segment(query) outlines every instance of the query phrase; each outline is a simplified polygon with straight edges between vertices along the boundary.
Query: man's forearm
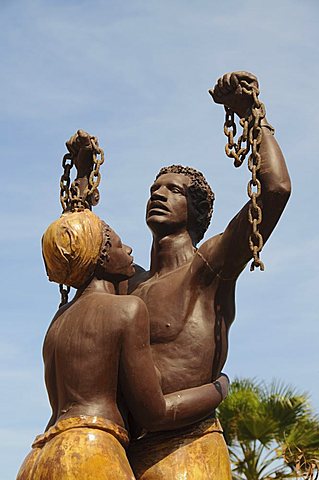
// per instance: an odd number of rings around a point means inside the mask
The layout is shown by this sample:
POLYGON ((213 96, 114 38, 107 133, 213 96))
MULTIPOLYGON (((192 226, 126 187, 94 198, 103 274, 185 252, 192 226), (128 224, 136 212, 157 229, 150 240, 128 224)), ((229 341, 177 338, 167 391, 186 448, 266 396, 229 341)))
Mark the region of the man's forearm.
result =
POLYGON ((265 117, 261 122, 262 132, 262 139, 259 152, 261 156, 261 165, 259 173, 259 177, 262 187, 262 198, 269 193, 280 194, 286 201, 288 200, 291 188, 290 179, 284 158, 280 148, 274 136, 274 129, 267 121, 265 117))

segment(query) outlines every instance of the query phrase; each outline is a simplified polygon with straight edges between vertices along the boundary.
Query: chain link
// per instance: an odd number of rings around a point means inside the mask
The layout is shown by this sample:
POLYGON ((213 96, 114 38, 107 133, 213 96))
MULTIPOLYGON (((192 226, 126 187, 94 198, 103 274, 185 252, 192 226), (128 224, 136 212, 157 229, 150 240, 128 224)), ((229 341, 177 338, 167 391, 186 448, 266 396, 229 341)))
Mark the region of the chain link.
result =
POLYGON ((60 284, 59 287, 61 297, 61 301, 59 305, 59 309, 60 308, 66 304, 68 303, 68 297, 70 290, 70 286, 65 286, 62 284, 60 284))
POLYGON ((60 201, 62 208, 63 212, 69 210, 70 206, 70 194, 69 190, 70 184, 70 172, 72 168, 74 163, 73 161, 73 157, 71 153, 68 153, 64 155, 62 162, 63 172, 60 181, 60 201))
POLYGON ((228 137, 228 141, 225 147, 225 151, 227 156, 234 159, 234 165, 237 167, 241 166, 244 160, 250 149, 248 133, 249 125, 248 119, 244 118, 240 119, 240 124, 243 129, 242 135, 239 137, 237 142, 235 142, 235 138, 237 131, 237 129, 234 117, 234 112, 229 108, 225 106, 226 116, 225 114, 224 133, 228 137), (241 145, 245 143, 244 147, 241 145))
POLYGON ((100 170, 99 172, 101 166, 104 162, 104 153, 103 149, 98 146, 97 138, 93 137, 95 138, 91 138, 91 142, 93 149, 93 168, 89 177, 89 184, 90 186, 87 195, 92 202, 93 195, 97 192, 101 177, 100 170))
POLYGON ((226 155, 234 160, 235 167, 241 166, 249 152, 248 163, 248 167, 252 175, 247 186, 247 193, 250 199, 248 214, 248 220, 251 225, 252 231, 249 237, 249 245, 253 258, 250 268, 251 272, 256 267, 263 271, 264 265, 260 258, 260 253, 263 247, 263 238, 259 230, 259 226, 262 221, 262 210, 258 203, 258 199, 261 194, 261 184, 257 177, 261 164, 261 157, 259 151, 262 138, 261 120, 265 117, 265 108, 263 103, 258 99, 259 89, 255 86, 251 85, 245 81, 241 81, 242 92, 252 96, 253 103, 251 115, 240 119, 240 124, 243 130, 236 143, 235 140, 237 130, 233 112, 230 108, 225 106, 225 115, 224 132, 228 139, 225 149, 226 155))
POLYGON ((70 192, 70 210, 73 211, 82 211, 86 208, 90 208, 89 204, 87 202, 83 197, 81 194, 79 185, 78 184, 76 179, 71 185, 70 192))

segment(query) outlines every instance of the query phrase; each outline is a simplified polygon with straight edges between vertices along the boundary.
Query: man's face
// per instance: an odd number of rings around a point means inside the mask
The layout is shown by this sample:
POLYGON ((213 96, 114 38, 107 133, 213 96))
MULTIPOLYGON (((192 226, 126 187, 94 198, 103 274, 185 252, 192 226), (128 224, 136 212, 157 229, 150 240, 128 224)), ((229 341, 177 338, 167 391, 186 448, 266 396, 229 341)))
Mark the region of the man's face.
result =
POLYGON ((150 191, 150 197, 147 204, 146 213, 146 221, 151 230, 155 233, 160 234, 168 234, 187 229, 188 221, 188 197, 187 193, 191 180, 186 176, 182 174, 168 173, 160 176, 152 185, 150 191))

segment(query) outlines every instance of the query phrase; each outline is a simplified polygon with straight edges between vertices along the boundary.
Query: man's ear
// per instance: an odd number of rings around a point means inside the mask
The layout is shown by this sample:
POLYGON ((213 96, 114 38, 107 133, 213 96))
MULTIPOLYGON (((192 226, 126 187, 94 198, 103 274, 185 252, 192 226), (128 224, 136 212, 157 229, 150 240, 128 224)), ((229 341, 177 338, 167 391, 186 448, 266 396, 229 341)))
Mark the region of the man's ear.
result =
POLYGON ((196 206, 196 208, 201 215, 206 215, 206 213, 209 208, 209 202, 206 200, 201 200, 196 206))
POLYGON ((209 202, 204 199, 199 202, 196 202, 196 209, 192 201, 189 202, 188 207, 188 223, 189 233, 191 237, 193 245, 196 246, 199 240, 199 237, 202 238, 202 234, 199 235, 199 232, 198 226, 202 224, 206 217, 209 206, 209 202))
POLYGON ((195 206, 193 201, 191 199, 188 203, 188 212, 189 220, 190 224, 196 223, 195 224, 201 223, 202 219, 206 216, 208 208, 209 208, 209 203, 208 201, 204 199, 199 202, 197 201, 195 206))
POLYGON ((204 221, 207 214, 207 212, 209 208, 209 202, 206 200, 202 200, 196 204, 196 209, 195 213, 196 217, 195 216, 197 225, 202 223, 204 221))

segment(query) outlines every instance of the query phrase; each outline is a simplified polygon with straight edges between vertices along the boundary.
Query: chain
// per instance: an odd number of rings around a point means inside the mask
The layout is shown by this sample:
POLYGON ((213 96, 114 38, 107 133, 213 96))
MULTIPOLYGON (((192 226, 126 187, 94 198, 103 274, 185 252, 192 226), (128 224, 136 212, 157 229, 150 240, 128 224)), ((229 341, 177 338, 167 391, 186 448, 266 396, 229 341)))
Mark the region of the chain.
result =
POLYGON ((103 149, 98 146, 97 140, 94 136, 92 139, 91 137, 91 142, 93 149, 93 168, 89 177, 89 187, 87 195, 90 201, 91 199, 92 201, 94 193, 98 193, 98 187, 101 179, 101 175, 99 171, 101 166, 104 162, 104 153, 103 149))
POLYGON ((261 194, 261 184, 257 176, 259 170, 261 165, 261 157, 259 151, 262 138, 261 120, 265 117, 265 109, 264 105, 258 98, 259 92, 258 88, 242 80, 241 84, 243 92, 252 96, 253 102, 251 115, 240 119, 240 124, 244 130, 236 143, 235 138, 237 132, 234 117, 234 113, 230 108, 225 107, 225 115, 224 132, 228 139, 225 150, 227 156, 234 159, 235 168, 241 166, 249 152, 248 163, 248 167, 252 176, 247 185, 247 192, 250 199, 248 214, 248 219, 252 229, 252 232, 249 237, 249 245, 253 258, 250 269, 252 271, 256 267, 263 271, 264 265, 260 258, 260 253, 263 247, 263 238, 259 230, 259 226, 262 221, 262 212, 261 208, 258 204, 258 199, 261 194))
MULTIPOLYGON (((100 167, 104 162, 104 150, 98 146, 98 141, 96 137, 92 137, 90 138, 92 149, 93 163, 93 167, 88 179, 89 186, 82 196, 78 180, 76 178, 72 183, 70 187, 70 173, 74 163, 74 156, 78 152, 71 147, 71 151, 63 156, 62 164, 63 172, 60 181, 60 201, 63 213, 70 211, 80 211, 86 208, 91 209, 98 201, 99 191, 98 193, 98 188, 101 178, 100 167)), ((59 308, 68 302, 68 297, 71 287, 60 284, 59 286, 61 298, 59 308)))
POLYGON ((70 172, 72 168, 74 163, 73 161, 73 157, 71 153, 68 153, 64 155, 62 162, 63 172, 60 181, 60 201, 62 208, 63 212, 64 212, 70 209, 70 193, 69 189, 70 185, 70 172))
POLYGON ((93 167, 88 179, 89 186, 86 191, 84 197, 81 193, 79 185, 77 180, 74 180, 70 187, 70 172, 74 164, 73 155, 74 157, 75 152, 65 154, 62 161, 63 173, 60 180, 60 200, 63 212, 70 211, 80 211, 86 208, 92 209, 92 205, 97 204, 99 195, 98 188, 101 179, 100 168, 104 161, 104 152, 102 148, 98 146, 98 141, 96 137, 91 137, 92 152, 93 160, 93 167))
POLYGON ((59 305, 59 308, 63 306, 67 303, 68 303, 68 295, 70 291, 70 286, 65 286, 62 284, 60 284, 59 287, 61 297, 61 301, 59 305))
POLYGON ((63 173, 60 180, 60 201, 62 208, 63 213, 67 211, 83 210, 85 207, 83 200, 80 194, 80 190, 77 184, 76 180, 72 183, 70 188, 70 172, 74 164, 73 153, 68 153, 63 156, 62 165, 63 169, 63 173))
POLYGON ((70 190, 70 209, 73 211, 77 210, 78 211, 84 210, 85 208, 92 209, 92 205, 95 205, 98 201, 99 195, 98 188, 101 178, 100 170, 100 166, 104 163, 104 153, 103 149, 98 146, 98 141, 96 137, 92 137, 90 138, 92 149, 93 165, 92 170, 88 178, 88 187, 82 195, 77 180, 72 182, 70 190))
POLYGON ((77 183, 77 179, 71 184, 70 193, 70 210, 73 211, 82 211, 86 208, 90 208, 88 203, 87 202, 80 193, 80 189, 77 183))
POLYGON ((228 141, 225 147, 225 151, 227 156, 234 159, 234 165, 237 167, 241 166, 244 160, 250 149, 248 132, 249 128, 249 123, 248 119, 244 118, 240 119, 240 124, 243 129, 243 134, 239 137, 237 142, 234 141, 237 131, 236 124, 234 118, 234 112, 230 108, 226 107, 225 108, 226 115, 225 113, 224 133, 228 137, 228 141), (241 146, 243 143, 247 144, 243 147, 241 146))

